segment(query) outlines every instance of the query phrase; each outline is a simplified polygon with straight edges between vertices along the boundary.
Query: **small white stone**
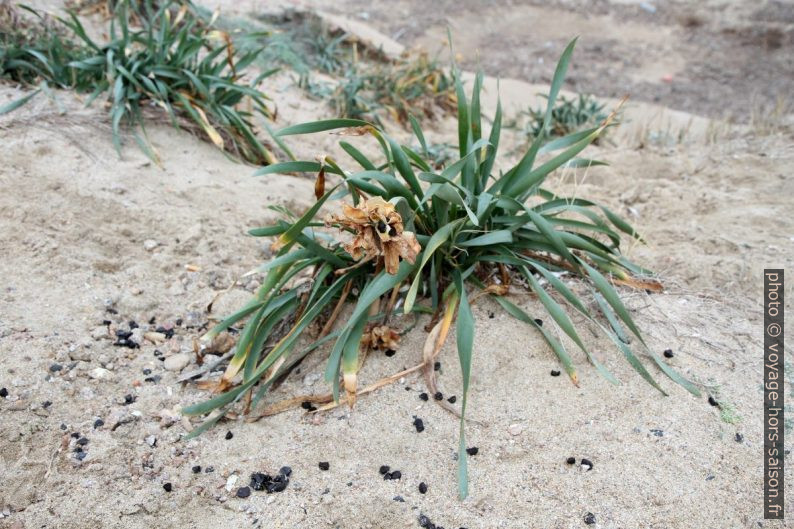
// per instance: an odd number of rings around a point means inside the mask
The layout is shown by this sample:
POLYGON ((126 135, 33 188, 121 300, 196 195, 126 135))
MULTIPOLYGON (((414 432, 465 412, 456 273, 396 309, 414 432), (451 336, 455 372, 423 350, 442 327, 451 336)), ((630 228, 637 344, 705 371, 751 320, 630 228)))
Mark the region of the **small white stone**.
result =
POLYGON ((235 474, 231 474, 228 478, 226 482, 225 489, 226 491, 230 492, 234 487, 239 477, 235 474))
POLYGON ((114 374, 110 371, 104 368, 98 367, 89 372, 89 377, 96 380, 113 380, 114 374))
POLYGON ((152 239, 148 239, 143 242, 143 244, 144 248, 148 251, 152 251, 153 250, 159 246, 158 242, 152 239))
POLYGON ((166 370, 173 371, 180 371, 186 367, 190 362, 190 356, 185 353, 180 353, 169 356, 165 359, 163 363, 166 370))
POLYGON ((151 447, 155 446, 157 442, 157 438, 153 435, 150 435, 145 438, 145 442, 151 447))
POLYGON ((517 424, 511 424, 508 428, 508 432, 512 435, 516 436, 521 434, 523 430, 523 426, 521 424, 515 423, 517 424))
POLYGON ((91 332, 91 337, 95 340, 99 340, 105 338, 109 338, 108 327, 104 326, 98 326, 94 328, 91 332))

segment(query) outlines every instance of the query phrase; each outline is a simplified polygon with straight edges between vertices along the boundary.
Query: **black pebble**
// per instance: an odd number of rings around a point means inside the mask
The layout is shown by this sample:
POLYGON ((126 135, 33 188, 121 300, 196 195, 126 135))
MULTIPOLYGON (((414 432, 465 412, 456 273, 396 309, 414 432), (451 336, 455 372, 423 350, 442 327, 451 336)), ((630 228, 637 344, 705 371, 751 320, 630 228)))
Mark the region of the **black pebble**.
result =
POLYGON ((266 484, 266 491, 268 494, 281 492, 285 490, 290 480, 286 479, 282 481, 278 481, 277 482, 275 478, 273 481, 266 484))
POLYGON ((104 319, 102 322, 103 325, 108 326, 113 322, 110 320, 104 319))
POLYGON ((49 408, 52 404, 52 402, 48 400, 42 403, 42 407, 46 409, 47 408, 49 408))
POLYGON ((719 403, 713 396, 709 396, 708 401, 708 402, 711 406, 718 407, 718 408, 721 407, 719 403))
POLYGON ((137 328, 140 326, 134 320, 130 320, 128 324, 130 329, 132 330, 137 328))
POLYGON ((493 319, 495 316, 495 314, 493 312, 489 312, 489 319, 493 319))
POLYGON ((195 474, 197 474, 201 472, 202 468, 200 465, 194 465, 191 470, 195 474))
POLYGON ((8 396, 9 392, 8 392, 7 388, 3 387, 1 388, 0 389, 0 398, 4 398, 8 396))
POLYGON ((565 460, 568 465, 572 465, 576 463, 576 461, 575 457, 569 457, 565 460))
POLYGON ((440 392, 436 392, 434 395, 434 399, 438 401, 442 400, 443 398, 443 394, 440 392))
MULTIPOLYGON (((428 401, 429 399, 429 397, 427 393, 423 392, 419 394, 419 398, 424 401, 428 401)), ((4 387, 2 391, 6 391, 4 387)), ((5 396, 4 394, 3 396, 5 396)), ((7 395, 7 392, 6 393, 7 395)))
POLYGON ((183 322, 182 318, 178 318, 175 322, 175 323, 177 326, 181 326, 183 322))
POLYGON ((148 322, 151 325, 155 324, 156 320, 155 316, 152 316, 148 322))
POLYGON ((472 456, 477 455, 479 451, 478 447, 471 447, 466 449, 467 454, 471 455, 472 456))
POLYGON ((414 417, 413 425, 415 426, 417 432, 420 433, 424 431, 424 426, 422 418, 414 417))
POLYGON ((159 382, 161 380, 161 376, 159 375, 152 375, 154 376, 147 377, 143 380, 146 382, 155 383, 155 384, 159 382))
POLYGON ((383 475, 387 474, 389 472, 390 468, 388 465, 382 465, 381 467, 380 465, 379 472, 382 476, 383 475))
POLYGON ((62 423, 61 422, 60 428, 62 431, 66 431, 68 428, 66 424, 62 423))
POLYGON ((213 466, 209 466, 205 469, 205 473, 213 473, 214 471, 215 470, 213 466))
POLYGON ((421 494, 425 494, 427 491, 427 487, 426 483, 422 482, 421 482, 418 487, 419 491, 421 494))
POLYGON ((242 487, 238 488, 236 495, 239 498, 245 498, 249 497, 251 493, 251 489, 249 487, 245 486, 246 487, 242 487))
POLYGON ((147 376, 151 374, 152 370, 148 368, 144 368, 142 371, 142 374, 147 376))
POLYGON ((405 502, 405 500, 402 496, 398 495, 393 498, 393 501, 401 502, 405 502))
POLYGON ((543 324, 543 320, 538 318, 537 318, 534 320, 537 325, 542 326, 543 324))
POLYGON ((87 456, 87 452, 80 450, 80 451, 75 453, 75 458, 80 461, 81 461, 87 456))
POLYGON ((234 435, 231 431, 227 431, 227 432, 225 435, 225 439, 228 440, 232 439, 234 435))
POLYGON ((301 407, 305 410, 310 410, 314 407, 310 401, 304 401, 301 403, 301 407))
POLYGON ((329 470, 330 466, 329 462, 319 462, 319 464, 318 465, 320 470, 325 471, 329 470))
POLYGON ((737 443, 742 443, 744 438, 742 434, 737 432, 735 435, 735 438, 734 438, 737 443))
POLYGON ((171 492, 172 490, 172 485, 170 482, 168 483, 163 484, 163 489, 167 492, 171 492))
POLYGON ((588 467, 587 469, 588 471, 592 469, 593 467, 593 463, 588 459, 584 458, 581 460, 581 464, 582 466, 586 466, 588 467))
POLYGON ((107 313, 116 315, 118 312, 117 310, 111 307, 107 307, 106 310, 107 313))
POLYGON ((136 397, 131 394, 127 394, 124 398, 124 404, 127 405, 134 403, 136 399, 136 397))
POLYGON ((659 429, 651 429, 650 432, 654 435, 658 437, 662 437, 664 434, 663 430, 659 429))
POLYGON ((78 432, 74 432, 70 434, 72 438, 73 438, 77 439, 81 437, 80 433, 78 432))
POLYGON ((669 358, 673 358, 674 356, 674 354, 672 350, 671 349, 667 349, 663 351, 663 353, 664 357, 669 358))
POLYGON ((592 525, 596 523, 595 515, 593 513, 589 512, 584 516, 584 523, 588 525, 592 525))
POLYGON ((287 466, 283 466, 279 471, 280 474, 284 476, 288 477, 292 474, 292 470, 291 467, 287 466))
POLYGON ((93 424, 94 429, 99 428, 104 425, 104 421, 101 419, 97 419, 93 424))
POLYGON ((62 370, 63 368, 64 367, 60 364, 56 363, 54 364, 53 364, 49 367, 49 371, 55 373, 53 372, 58 372, 62 370))
POLYGON ((89 443, 89 439, 85 437, 82 437, 78 439, 76 443, 80 446, 84 446, 88 444, 89 443))
POLYGON ((122 330, 120 329, 115 332, 116 337, 120 340, 126 340, 133 335, 131 331, 122 330))
POLYGON ((401 479, 401 471, 397 470, 395 470, 388 474, 390 480, 397 480, 401 479))
POLYGON ((455 403, 457 399, 455 395, 451 396, 447 399, 448 402, 453 404, 455 403))
POLYGON ((387 349, 385 352, 385 356, 390 357, 394 356, 396 353, 397 352, 393 349, 387 349))
POLYGON ((552 371, 550 373, 552 377, 557 377, 561 374, 559 370, 550 370, 552 371))
POLYGON ((420 527, 428 529, 431 527, 432 523, 428 517, 422 514, 418 518, 418 522, 420 527))
POLYGON ((439 371, 441 368, 441 363, 438 361, 437 360, 434 364, 434 369, 435 371, 439 371))
POLYGON ((271 482, 272 480, 271 476, 263 473, 252 473, 250 479, 250 487, 258 491, 264 490, 267 488, 267 484, 271 482))

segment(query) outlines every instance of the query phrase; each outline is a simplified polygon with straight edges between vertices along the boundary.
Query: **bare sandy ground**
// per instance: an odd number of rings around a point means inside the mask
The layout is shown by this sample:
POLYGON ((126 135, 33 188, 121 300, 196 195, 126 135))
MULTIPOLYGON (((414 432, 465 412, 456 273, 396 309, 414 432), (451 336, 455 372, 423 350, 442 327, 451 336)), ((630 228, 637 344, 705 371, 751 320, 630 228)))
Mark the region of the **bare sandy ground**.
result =
MULTIPOLYGON (((792 268, 794 239, 792 134, 784 127, 727 127, 674 113, 663 126, 656 108, 636 105, 629 128, 590 152, 612 166, 554 176, 554 189, 599 200, 630 218, 650 242, 627 250, 632 258, 657 271, 667 288, 663 294, 622 293, 654 350, 673 349, 673 366, 704 386, 704 398, 697 399, 658 375, 671 396, 665 398, 639 378, 608 343, 588 335, 592 348, 624 384, 612 387, 571 350, 580 368, 581 388, 549 373, 558 363, 539 337, 486 302, 475 307, 476 343, 467 440, 480 451, 470 461, 471 497, 459 502, 455 488, 457 420, 435 404, 418 399, 424 382, 412 376, 359 400, 354 410, 340 409, 313 417, 295 410, 254 423, 227 421, 192 442, 181 440, 187 429, 177 410, 208 395, 181 383, 155 354, 191 353, 200 325, 240 305, 256 286, 256 277, 222 297, 208 316, 206 303, 266 257, 268 242, 247 236, 245 231, 275 218, 267 205, 282 204, 299 211, 311 205, 313 181, 293 176, 251 177, 252 168, 231 162, 211 146, 186 134, 154 126, 150 132, 165 161, 162 169, 153 165, 132 145, 119 158, 112 147, 101 108, 82 110, 69 93, 60 96, 70 111, 61 117, 45 99, 0 120, 0 385, 10 392, 0 403, 0 527, 196 527, 372 528, 417 527, 420 513, 446 528, 579 528, 591 512, 599 528, 720 528, 785 527, 762 519, 761 273, 764 267, 792 268), (284 493, 236 498, 233 492, 255 471, 274 473, 285 464, 294 469, 290 485, 284 493), (139 350, 114 347, 109 331, 128 328, 131 319, 143 329, 174 326, 174 338, 157 345, 144 340, 139 350), (402 471, 401 481, 384 481, 377 471, 382 464, 402 471), (593 470, 565 464, 568 457, 591 459, 593 470), (88 438, 83 461, 76 459, 74 449, 80 437, 88 438), (423 418, 426 430, 418 434, 412 425, 415 416, 423 418), (707 403, 706 394, 723 402, 723 412, 707 403), (230 492, 225 489, 230 476, 240 476, 230 492), (417 492, 420 481, 429 484, 427 495, 417 492), (330 462, 330 471, 319 471, 319 461, 330 462)), ((424 333, 420 326, 410 333, 395 357, 373 356, 360 374, 362 385, 420 362, 424 333)), ((281 100, 281 125, 322 117, 328 111, 319 103, 306 100, 283 74, 266 86, 281 100)), ((267 402, 299 394, 323 392, 324 354, 316 353, 267 402)), ((440 387, 448 396, 460 391, 460 376, 453 339, 441 354, 440 387)), ((291 143, 301 157, 334 150, 334 136, 319 135, 291 143)), ((513 300, 543 318, 538 300, 516 291, 513 300)), ((448 121, 433 125, 432 138, 450 139, 448 121)), ((522 84, 502 95, 514 106, 522 84)), ((0 102, 18 93, 2 86, 0 102)))

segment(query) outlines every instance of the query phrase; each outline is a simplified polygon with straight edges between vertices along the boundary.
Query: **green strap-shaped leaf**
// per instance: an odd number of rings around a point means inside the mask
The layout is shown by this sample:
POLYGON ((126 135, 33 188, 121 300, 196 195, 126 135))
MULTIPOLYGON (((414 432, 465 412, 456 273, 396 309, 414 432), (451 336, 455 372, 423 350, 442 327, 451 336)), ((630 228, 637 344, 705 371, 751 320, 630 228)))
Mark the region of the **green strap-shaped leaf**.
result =
POLYGON ((286 127, 276 132, 276 136, 281 136, 307 134, 339 129, 372 126, 369 122, 355 119, 330 119, 306 123, 298 124, 286 127))
POLYGON ((408 314, 412 310, 421 280, 421 271, 430 259, 435 251, 445 242, 449 239, 453 231, 465 221, 465 219, 459 219, 441 227, 438 231, 435 232, 428 242, 422 254, 422 258, 420 264, 416 269, 417 273, 406 296, 404 304, 404 313, 408 314))

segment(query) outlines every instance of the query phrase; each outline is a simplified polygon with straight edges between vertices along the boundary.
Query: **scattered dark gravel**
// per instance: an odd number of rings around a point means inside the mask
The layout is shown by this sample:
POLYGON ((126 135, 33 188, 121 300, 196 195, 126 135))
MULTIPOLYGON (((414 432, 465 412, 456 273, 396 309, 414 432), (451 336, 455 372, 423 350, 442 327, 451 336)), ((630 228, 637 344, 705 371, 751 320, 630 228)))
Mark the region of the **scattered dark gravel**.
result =
POLYGON ((130 330, 133 330, 139 327, 139 326, 136 321, 132 320, 131 319, 128 323, 130 330))
POLYGON ((385 356, 387 357, 391 357, 395 355, 396 353, 397 352, 393 349, 387 349, 385 352, 385 356))
POLYGON ((77 440, 76 444, 79 446, 84 446, 88 444, 89 443, 89 439, 86 437, 81 437, 77 440))
POLYGON ((53 364, 49 367, 49 371, 54 373, 57 372, 61 371, 63 368, 64 367, 60 364, 57 363, 53 364))
POLYGON ((104 421, 101 419, 97 419, 93 424, 93 428, 96 429, 101 427, 104 425, 104 421))
POLYGON ((52 402, 48 400, 46 401, 45 401, 41 404, 42 408, 49 408, 52 404, 52 402))
POLYGON ((664 357, 669 358, 673 358, 674 356, 674 351, 673 353, 672 349, 667 349, 663 351, 663 353, 664 357))
POLYGON ((78 432, 74 432, 70 434, 72 438, 73 438, 77 439, 81 437, 80 433, 78 432))
POLYGON ((438 401, 442 400, 443 398, 443 394, 439 391, 434 394, 434 399, 438 401))
POLYGON ((292 474, 292 470, 291 467, 287 466, 283 466, 279 471, 280 474, 286 477, 288 477, 292 474))
POLYGON ((191 470, 195 474, 197 474, 201 472, 202 468, 200 465, 194 465, 191 470))
POLYGON ((566 463, 569 465, 574 465, 576 462, 576 458, 574 457, 569 457, 566 459, 566 463))
POLYGON ((552 377, 556 377, 560 376, 561 372, 560 371, 555 369, 556 370, 551 370, 551 372, 550 373, 552 377))
POLYGON ((719 403, 713 396, 709 396, 708 401, 708 403, 712 406, 720 408, 721 407, 719 403))
POLYGON ((581 465, 587 467, 586 471, 592 470, 593 466, 593 462, 588 459, 584 458, 581 461, 581 465))
POLYGON ((653 435, 658 437, 662 437, 664 434, 663 430, 659 429, 650 429, 650 431, 653 435))
POLYGON ((326 471, 330 469, 330 463, 328 462, 319 462, 319 464, 318 465, 320 470, 325 471, 326 471))
POLYGON ((152 372, 150 368, 145 368, 142 370, 142 374, 147 376, 151 374, 151 372, 152 372))
POLYGON ((309 401, 305 401, 301 403, 301 407, 305 410, 310 411, 314 411, 318 409, 309 401))
POLYGON ((446 400, 450 403, 454 404, 456 402, 457 398, 454 394, 453 396, 451 396, 446 400))
POLYGON ((434 364, 434 369, 435 371, 439 371, 441 368, 441 362, 437 361, 434 364))
POLYGON ((231 431, 227 431, 227 432, 225 435, 225 439, 228 440, 232 439, 234 435, 231 431))
POLYGON ((251 490, 249 487, 246 486, 238 488, 236 495, 239 498, 246 498, 250 496, 251 494, 251 490))
POLYGON ((398 495, 393 498, 393 501, 401 502, 405 502, 405 500, 402 496, 398 495))
POLYGON ((3 387, 1 388, 0 389, 0 398, 4 398, 8 396, 9 392, 8 392, 7 388, 3 387))
POLYGON ((131 394, 127 394, 124 398, 124 405, 129 405, 135 402, 137 398, 137 397, 131 394))
POLYGON ((163 484, 163 489, 167 492, 171 492, 172 490, 172 485, 169 481, 168 483, 163 484))
POLYGON ((422 419, 415 416, 414 415, 414 419, 413 424, 417 432, 419 433, 423 432, 425 428, 424 427, 423 421, 422 419))
POLYGON ((495 315, 495 313, 493 312, 489 312, 489 316, 488 314, 489 319, 494 319, 495 315))
POLYGON ((213 473, 215 470, 213 466, 209 466, 205 469, 205 473, 213 473))
POLYGON ((592 525, 596 523, 596 519, 594 514, 590 512, 588 512, 584 517, 584 523, 588 525, 592 525))
POLYGON ((426 494, 428 488, 426 484, 427 483, 421 482, 418 487, 419 492, 422 494, 426 494))
POLYGON ((401 479, 402 476, 401 471, 397 470, 389 472, 387 472, 384 476, 384 480, 397 480, 401 479))
MULTIPOLYGON (((427 393, 423 392, 419 394, 419 398, 424 401, 428 401, 429 399, 429 397, 427 393)), ((4 387, 2 391, 6 391, 4 387)), ((5 396, 4 394, 3 396, 5 396)), ((7 392, 6 393, 7 395, 7 392)))
POLYGON ((742 434, 737 432, 735 435, 735 438, 734 438, 737 443, 742 443, 744 439, 743 435, 742 434))
POLYGON ((542 326, 543 324, 543 320, 538 318, 537 318, 534 320, 537 325, 542 326))
POLYGON ((479 451, 478 447, 470 447, 466 449, 467 454, 468 454, 472 456, 477 455, 479 451))

